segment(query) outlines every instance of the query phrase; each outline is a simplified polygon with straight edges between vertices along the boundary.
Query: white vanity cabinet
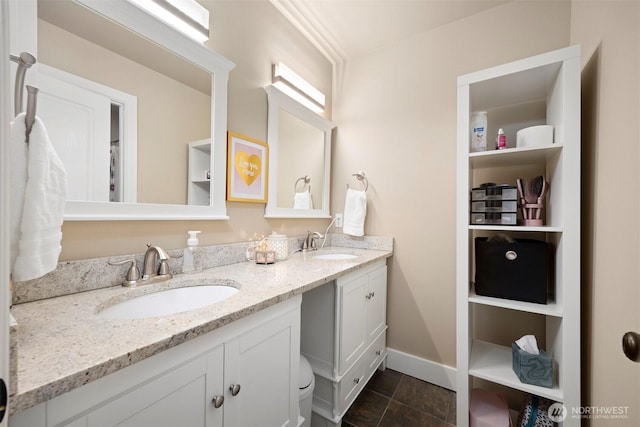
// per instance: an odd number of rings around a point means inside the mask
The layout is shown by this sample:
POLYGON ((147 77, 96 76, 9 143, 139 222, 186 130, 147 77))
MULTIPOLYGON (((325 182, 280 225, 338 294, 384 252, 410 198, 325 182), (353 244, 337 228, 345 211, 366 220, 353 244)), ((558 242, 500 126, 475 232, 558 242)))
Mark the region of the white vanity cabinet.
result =
POLYGON ((237 321, 92 382, 14 416, 11 420, 12 427, 63 426, 83 427, 94 426, 129 426, 133 427, 154 426, 208 426, 298 426, 298 388, 300 313, 300 297, 296 297, 237 321))
POLYGON ((313 401, 314 418, 318 416, 322 418, 320 424, 335 425, 339 424, 342 417, 367 382, 386 357, 386 301, 387 267, 384 261, 363 268, 304 294, 302 303, 301 352, 310 362, 316 378, 313 401))

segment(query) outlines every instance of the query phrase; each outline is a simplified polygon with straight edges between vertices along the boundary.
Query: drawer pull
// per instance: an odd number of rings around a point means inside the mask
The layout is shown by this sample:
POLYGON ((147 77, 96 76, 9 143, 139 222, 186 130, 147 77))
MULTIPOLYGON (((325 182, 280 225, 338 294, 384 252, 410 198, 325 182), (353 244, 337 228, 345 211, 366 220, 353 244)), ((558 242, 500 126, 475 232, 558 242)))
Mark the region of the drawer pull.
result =
POLYGON ((223 405, 224 401, 224 396, 220 395, 218 396, 214 396, 212 400, 212 402, 214 406, 216 409, 221 407, 223 405))
POLYGON ((232 396, 236 396, 240 392, 241 386, 238 384, 231 384, 229 388, 230 391, 232 396))

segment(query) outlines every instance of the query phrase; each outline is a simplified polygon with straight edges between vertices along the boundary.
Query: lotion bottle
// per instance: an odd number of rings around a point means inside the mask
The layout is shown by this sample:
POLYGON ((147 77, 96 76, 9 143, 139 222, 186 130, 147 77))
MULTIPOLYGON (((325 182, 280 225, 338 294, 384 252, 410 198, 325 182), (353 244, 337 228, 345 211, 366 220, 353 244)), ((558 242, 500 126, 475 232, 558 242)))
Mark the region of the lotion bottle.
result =
POLYGON ((184 250, 183 261, 183 273, 191 273, 201 271, 201 266, 196 256, 195 252, 199 244, 198 236, 196 235, 202 231, 188 231, 189 237, 187 241, 187 246, 184 250))

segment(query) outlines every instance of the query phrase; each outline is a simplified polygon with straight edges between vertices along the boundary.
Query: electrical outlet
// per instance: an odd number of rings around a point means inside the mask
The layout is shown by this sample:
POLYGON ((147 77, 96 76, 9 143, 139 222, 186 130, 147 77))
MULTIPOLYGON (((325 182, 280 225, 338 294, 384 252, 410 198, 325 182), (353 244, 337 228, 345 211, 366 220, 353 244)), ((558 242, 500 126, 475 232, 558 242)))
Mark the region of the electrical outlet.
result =
POLYGON ((344 227, 343 226, 343 214, 339 213, 335 215, 335 227, 340 228, 344 227))

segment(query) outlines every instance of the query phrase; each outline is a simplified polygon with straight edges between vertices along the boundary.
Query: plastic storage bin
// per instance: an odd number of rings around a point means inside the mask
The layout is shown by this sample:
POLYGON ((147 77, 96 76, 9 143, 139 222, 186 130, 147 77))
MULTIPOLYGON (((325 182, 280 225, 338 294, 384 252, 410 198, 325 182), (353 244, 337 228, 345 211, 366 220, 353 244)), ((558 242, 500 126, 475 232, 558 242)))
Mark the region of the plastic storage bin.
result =
POLYGON ((476 388, 471 391, 469 411, 470 427, 509 427, 511 423, 508 405, 502 396, 498 393, 482 389, 476 388))

